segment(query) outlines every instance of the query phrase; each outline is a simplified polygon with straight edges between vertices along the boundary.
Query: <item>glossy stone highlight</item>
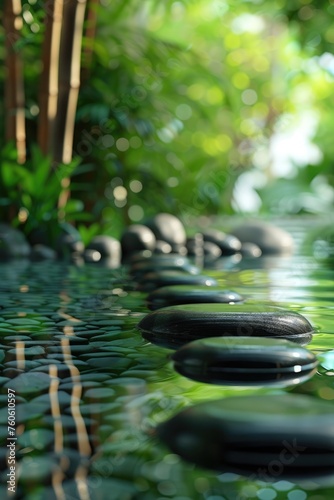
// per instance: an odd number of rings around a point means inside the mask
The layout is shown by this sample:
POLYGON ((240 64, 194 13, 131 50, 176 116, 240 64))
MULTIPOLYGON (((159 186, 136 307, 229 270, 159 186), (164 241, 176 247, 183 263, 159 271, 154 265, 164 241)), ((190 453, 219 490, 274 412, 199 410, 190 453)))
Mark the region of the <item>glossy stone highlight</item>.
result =
POLYGON ((219 304, 189 304, 162 308, 147 315, 139 322, 138 327, 142 333, 143 337, 157 344, 173 349, 197 339, 211 337, 236 336, 284 338, 303 345, 311 341, 313 329, 311 325, 305 317, 295 312, 288 311, 277 307, 259 306, 252 306, 248 304, 237 305, 219 304))
POLYGON ((284 339, 275 339, 252 337, 216 337, 193 341, 180 348, 172 357, 176 371, 185 376, 201 382, 226 385, 268 385, 285 386, 298 384, 305 381, 315 373, 318 362, 314 354, 308 350, 284 339))

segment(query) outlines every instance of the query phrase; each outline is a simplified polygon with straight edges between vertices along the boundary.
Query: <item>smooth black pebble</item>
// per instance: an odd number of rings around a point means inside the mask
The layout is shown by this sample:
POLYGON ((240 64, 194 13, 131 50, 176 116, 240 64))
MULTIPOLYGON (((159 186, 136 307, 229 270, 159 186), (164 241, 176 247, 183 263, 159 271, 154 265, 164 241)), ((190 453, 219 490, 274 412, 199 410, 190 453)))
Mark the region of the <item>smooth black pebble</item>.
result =
POLYGON ((303 345, 311 342, 313 329, 307 319, 298 313, 289 311, 275 307, 264 306, 216 304, 189 304, 163 308, 148 314, 139 322, 138 327, 142 333, 143 337, 159 345, 174 349, 188 342, 202 338, 213 337, 235 336, 284 338, 303 345))
POLYGON ((231 231, 242 243, 253 243, 259 246, 263 255, 291 254, 294 244, 292 237, 287 231, 272 224, 261 221, 248 221, 231 231))
POLYGON ((128 227, 123 233, 121 239, 122 256, 123 258, 136 252, 144 250, 148 250, 153 251, 156 245, 156 239, 154 234, 151 229, 144 225, 140 224, 133 224, 128 227))
POLYGON ((178 262, 177 260, 169 262, 168 261, 164 262, 156 263, 152 262, 149 260, 146 262, 140 262, 132 265, 130 269, 130 274, 136 278, 140 278, 145 274, 153 272, 168 271, 178 271, 187 273, 192 274, 200 274, 200 269, 193 265, 188 262, 183 262, 183 258, 181 257, 178 262))
POLYGON ((199 286, 177 285, 175 286, 167 286, 159 288, 150 293, 147 298, 147 301, 149 309, 154 310, 173 305, 189 304, 202 303, 224 303, 228 304, 243 301, 243 297, 237 293, 232 291, 222 289, 221 287, 213 286, 199 286))
POLYGON ((203 235, 204 242, 209 242, 213 243, 219 247, 223 256, 232 255, 240 251, 241 247, 241 243, 237 237, 233 235, 227 234, 219 230, 212 229, 204 232, 203 235))
POLYGON ((106 259, 112 261, 116 265, 120 265, 121 255, 121 247, 120 242, 116 239, 110 236, 106 235, 101 235, 99 236, 95 236, 86 248, 87 254, 87 260, 91 262, 95 261, 97 262, 102 259, 106 259), (94 258, 93 252, 97 255, 94 258))
POLYGON ((157 435, 172 451, 188 461, 200 466, 224 472, 231 472, 246 475, 254 473, 262 480, 269 481, 286 478, 310 478, 332 475, 334 467, 334 409, 332 403, 309 396, 294 394, 279 394, 281 395, 238 396, 202 403, 186 409, 157 427, 157 435))
POLYGON ((202 382, 226 385, 272 385, 285 386, 298 384, 310 378, 315 372, 318 362, 316 356, 310 351, 292 342, 282 339, 238 337, 215 337, 194 341, 182 347, 172 355, 176 371, 189 378, 202 382))
POLYGON ((186 234, 185 229, 182 223, 178 218, 171 214, 165 213, 160 213, 145 221, 145 226, 146 225, 152 230, 155 235, 157 240, 161 240, 169 243, 174 251, 178 251, 179 247, 184 247, 186 242, 186 234))

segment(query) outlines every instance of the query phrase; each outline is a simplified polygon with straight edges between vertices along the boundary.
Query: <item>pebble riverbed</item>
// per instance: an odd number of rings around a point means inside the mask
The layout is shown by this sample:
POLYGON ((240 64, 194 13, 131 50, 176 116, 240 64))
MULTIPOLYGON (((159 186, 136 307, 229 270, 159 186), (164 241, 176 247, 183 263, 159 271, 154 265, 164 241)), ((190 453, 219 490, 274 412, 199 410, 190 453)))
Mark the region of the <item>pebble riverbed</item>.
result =
MULTIPOLYGON (((293 256, 234 261, 233 256, 202 272, 225 290, 230 290, 251 302, 265 308, 278 306, 306 317, 314 329, 312 341, 305 347, 317 357, 319 364, 313 377, 298 384, 280 387, 205 384, 181 375, 174 369, 171 357, 175 351, 149 342, 142 337, 136 325, 150 313, 146 299, 151 290, 140 290, 125 268, 109 269, 97 264, 77 266, 62 262, 32 263, 23 259, 0 265, 0 400, 0 449, 0 497, 34 500, 98 500, 235 500, 248 499, 271 500, 328 500, 333 497, 334 489, 329 473, 322 481, 310 474, 300 482, 285 477, 283 466, 264 471, 262 465, 245 475, 229 471, 216 471, 183 460, 169 444, 160 439, 156 429, 167 429, 172 441, 173 429, 165 426, 187 407, 201 402, 204 417, 211 414, 212 401, 229 397, 266 398, 281 397, 283 408, 288 396, 315 397, 327 404, 334 402, 334 357, 333 286, 334 270, 320 259, 303 251, 300 243, 307 230, 317 226, 317 222, 310 221, 302 227, 299 222, 286 223, 297 241, 298 251, 293 256), (15 391, 15 460, 17 487, 15 496, 8 496, 7 482, 8 478, 8 390, 15 391)), ((271 462, 279 460, 280 446, 276 443, 271 462)))

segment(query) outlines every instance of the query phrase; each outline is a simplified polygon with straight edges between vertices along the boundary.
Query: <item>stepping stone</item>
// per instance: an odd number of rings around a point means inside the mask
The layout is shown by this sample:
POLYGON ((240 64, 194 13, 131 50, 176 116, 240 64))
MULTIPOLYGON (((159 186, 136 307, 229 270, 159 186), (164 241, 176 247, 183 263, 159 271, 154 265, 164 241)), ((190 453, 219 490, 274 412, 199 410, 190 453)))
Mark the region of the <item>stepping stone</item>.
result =
POLYGON ((210 286, 215 286, 219 284, 215 279, 208 276, 202 275, 195 275, 187 274, 182 272, 174 271, 160 271, 162 272, 148 273, 143 276, 137 286, 137 290, 146 292, 151 291, 157 288, 165 286, 180 285, 190 285, 195 286, 199 285, 210 286))
POLYGON ((263 306, 216 304, 190 304, 167 307, 150 313, 139 322, 138 327, 145 339, 168 348, 174 349, 190 341, 208 337, 241 336, 247 336, 281 338, 291 340, 303 346, 311 341, 313 328, 306 318, 299 314, 276 307, 263 306))
POLYGON ((260 247, 256 244, 255 243, 245 242, 246 243, 242 243, 242 246, 240 252, 243 258, 257 258, 261 256, 262 255, 262 251, 260 247))
POLYGON ((184 246, 186 242, 186 233, 183 225, 179 219, 172 214, 164 213, 160 213, 149 219, 145 221, 145 225, 149 227, 153 232, 157 240, 162 240, 170 244, 173 250, 176 252, 179 246, 184 246))
POLYGON ((92 250, 98 252, 100 255, 100 259, 112 259, 115 263, 119 264, 121 256, 121 246, 119 241, 112 237, 107 235, 100 235, 94 237, 86 248, 88 250, 92 250))
POLYGON ((200 269, 197 267, 187 262, 183 262, 181 257, 179 262, 176 260, 171 262, 151 263, 151 261, 138 263, 133 265, 130 270, 130 274, 136 278, 134 279, 140 279, 144 275, 148 273, 166 271, 178 271, 196 275, 200 273, 200 269))
POLYGON ((268 254, 288 254, 292 252, 294 244, 291 235, 286 231, 272 224, 259 221, 249 221, 232 230, 232 233, 243 243, 253 243, 259 246, 263 255, 268 254))
POLYGON ((219 247, 223 256, 230 255, 240 252, 242 246, 240 241, 237 237, 223 232, 219 230, 211 229, 213 230, 208 230, 203 233, 204 242, 209 242, 213 243, 219 247))
POLYGON ((156 244, 156 238, 152 230, 148 227, 144 225, 140 224, 133 224, 128 227, 123 233, 121 239, 122 256, 123 258, 134 253, 140 251, 145 250, 154 251, 156 244))
POLYGON ((162 287, 150 293, 147 298, 147 301, 149 309, 153 310, 168 306, 184 304, 207 303, 226 303, 228 304, 243 301, 243 298, 238 293, 231 291, 222 289, 221 287, 213 286, 203 286, 175 285, 177 286, 162 287))
POLYGON ((246 386, 251 385, 271 385, 286 386, 300 383, 305 381, 315 373, 318 362, 314 354, 308 350, 284 339, 275 339, 251 337, 216 337, 193 341, 180 348, 172 357, 176 371, 189 378, 202 382, 217 384, 246 386))
POLYGON ((157 427, 157 435, 172 451, 186 460, 199 466, 224 472, 231 472, 248 476, 254 473, 258 479, 269 481, 274 479, 299 478, 311 479, 320 476, 332 476, 334 463, 334 431, 333 420, 334 414, 333 403, 308 396, 293 394, 279 394, 281 395, 238 396, 202 403, 186 409, 157 427))
POLYGON ((154 254, 167 254, 171 253, 173 249, 171 245, 168 243, 162 240, 156 240, 156 246, 155 244, 154 254))

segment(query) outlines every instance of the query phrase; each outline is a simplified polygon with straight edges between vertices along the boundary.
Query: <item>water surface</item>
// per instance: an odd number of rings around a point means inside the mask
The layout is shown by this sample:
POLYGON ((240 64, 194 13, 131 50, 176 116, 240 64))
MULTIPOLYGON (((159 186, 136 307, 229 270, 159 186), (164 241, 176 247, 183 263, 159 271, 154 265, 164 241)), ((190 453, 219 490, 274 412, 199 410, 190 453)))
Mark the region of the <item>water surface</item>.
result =
POLYGON ((222 287, 233 290, 263 306, 276 305, 301 313, 311 322, 316 331, 312 341, 307 347, 319 356, 320 364, 316 376, 299 386, 282 389, 266 387, 252 388, 216 386, 194 382, 176 373, 169 358, 172 351, 145 342, 136 328, 138 321, 149 312, 145 303, 145 294, 133 291, 134 287, 124 268, 112 270, 96 265, 77 266, 67 263, 31 263, 26 260, 0 264, 0 400, 0 441, 1 498, 6 498, 8 474, 6 459, 9 434, 7 405, 8 389, 16 395, 15 450, 17 487, 16 498, 32 500, 64 499, 213 500, 257 499, 264 500, 318 500, 334 498, 334 485, 310 479, 302 484, 291 483, 279 474, 264 478, 262 471, 248 478, 228 473, 219 474, 185 463, 157 440, 154 431, 155 426, 190 404, 220 397, 247 394, 277 394, 285 391, 309 394, 334 402, 334 268, 301 244, 306 233, 320 225, 317 221, 306 221, 302 224, 297 220, 283 222, 296 238, 297 251, 293 256, 234 263, 232 258, 205 273, 217 279, 222 287))

